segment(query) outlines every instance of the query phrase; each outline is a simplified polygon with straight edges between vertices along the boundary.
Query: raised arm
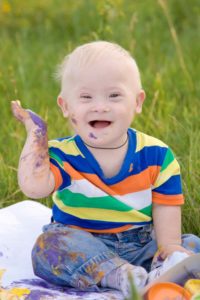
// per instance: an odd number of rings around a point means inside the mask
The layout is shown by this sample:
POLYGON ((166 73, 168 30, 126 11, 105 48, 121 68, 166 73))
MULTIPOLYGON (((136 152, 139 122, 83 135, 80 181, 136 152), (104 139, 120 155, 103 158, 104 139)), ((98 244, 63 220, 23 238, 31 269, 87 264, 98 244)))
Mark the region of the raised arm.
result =
POLYGON ((20 104, 20 101, 12 101, 11 105, 13 114, 16 118, 24 124, 27 132, 27 138, 23 149, 20 157, 18 169, 18 179, 19 185, 24 194, 29 197, 35 199, 45 197, 49 195, 54 189, 55 185, 54 177, 50 169, 50 164, 48 150, 48 146, 47 127, 44 121, 37 115, 32 111, 23 109, 20 104))

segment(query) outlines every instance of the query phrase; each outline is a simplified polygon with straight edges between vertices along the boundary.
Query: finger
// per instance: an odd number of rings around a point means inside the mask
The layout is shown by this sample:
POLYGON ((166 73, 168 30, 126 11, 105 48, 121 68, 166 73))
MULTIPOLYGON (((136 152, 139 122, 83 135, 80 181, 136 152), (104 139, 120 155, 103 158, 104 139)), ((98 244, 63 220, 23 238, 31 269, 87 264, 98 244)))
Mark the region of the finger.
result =
POLYGON ((176 251, 184 252, 188 254, 188 255, 192 255, 195 253, 190 250, 187 250, 187 249, 181 246, 180 245, 180 249, 179 247, 176 251))
POLYGON ((16 100, 11 102, 11 107, 13 114, 15 117, 17 119, 23 123, 29 118, 30 118, 29 113, 24 109, 23 109, 19 100, 16 100))
POLYGON ((196 254, 193 252, 188 250, 184 251, 189 255, 191 255, 189 256, 196 254))
POLYGON ((166 259, 168 255, 167 251, 161 251, 159 255, 162 260, 165 260, 166 259))

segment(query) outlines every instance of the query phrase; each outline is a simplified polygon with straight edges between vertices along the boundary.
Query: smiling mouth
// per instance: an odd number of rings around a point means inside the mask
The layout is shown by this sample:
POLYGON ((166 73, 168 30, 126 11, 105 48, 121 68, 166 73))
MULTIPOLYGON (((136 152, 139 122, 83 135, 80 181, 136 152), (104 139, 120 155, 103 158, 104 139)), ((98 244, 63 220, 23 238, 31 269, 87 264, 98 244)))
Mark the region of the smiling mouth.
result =
POLYGON ((111 121, 101 120, 92 120, 94 121, 90 121, 89 123, 91 127, 96 128, 103 128, 108 127, 111 123, 111 121))

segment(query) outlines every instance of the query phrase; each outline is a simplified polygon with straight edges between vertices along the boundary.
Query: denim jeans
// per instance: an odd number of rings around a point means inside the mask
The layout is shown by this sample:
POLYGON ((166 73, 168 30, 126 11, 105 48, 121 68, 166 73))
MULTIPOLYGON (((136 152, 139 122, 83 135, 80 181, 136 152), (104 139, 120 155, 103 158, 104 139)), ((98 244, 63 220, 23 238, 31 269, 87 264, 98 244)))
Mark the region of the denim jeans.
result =
MULTIPOLYGON (((116 268, 126 263, 142 266, 149 272, 152 260, 157 250, 156 240, 152 236, 152 226, 150 225, 126 231, 121 233, 111 234, 105 234, 91 233, 69 227, 63 224, 52 223, 43 227, 43 233, 38 238, 32 251, 32 258, 34 273, 45 280, 56 285, 63 286, 69 286, 79 288, 80 290, 95 291, 99 291, 99 283, 104 276, 116 268)), ((182 235, 182 243, 183 247, 196 253, 200 252, 200 239, 192 234, 182 235)))

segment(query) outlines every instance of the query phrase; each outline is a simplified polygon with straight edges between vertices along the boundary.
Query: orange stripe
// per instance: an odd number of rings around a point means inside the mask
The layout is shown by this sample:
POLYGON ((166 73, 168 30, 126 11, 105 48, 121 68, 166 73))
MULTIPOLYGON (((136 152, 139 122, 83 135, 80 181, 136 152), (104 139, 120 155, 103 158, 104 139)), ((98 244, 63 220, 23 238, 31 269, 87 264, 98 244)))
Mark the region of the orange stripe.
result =
POLYGON ((149 167, 140 173, 138 174, 127 177, 126 179, 116 184, 111 186, 111 187, 117 195, 123 195, 129 193, 138 192, 147 189, 151 187, 151 185, 157 176, 157 175, 159 172, 160 167, 154 166, 150 166, 152 167, 149 167))
POLYGON ((65 162, 64 163, 64 168, 67 173, 73 178, 71 179, 77 180, 86 179, 92 183, 103 191, 111 195, 124 195, 126 194, 141 191, 150 188, 159 173, 160 169, 161 168, 157 166, 153 166, 149 167, 140 173, 135 175, 130 176, 125 179, 122 181, 116 184, 108 186, 101 181, 99 177, 95 174, 85 173, 81 173, 74 169, 69 163, 65 162))
POLYGON ((154 202, 158 204, 171 205, 180 205, 184 204, 184 198, 182 194, 172 195, 164 195, 156 192, 152 192, 152 202, 154 202))
POLYGON ((77 180, 83 179, 83 177, 80 172, 73 168, 69 163, 65 162, 64 163, 63 161, 64 169, 72 178, 72 179, 77 180))
POLYGON ((51 163, 50 164, 50 168, 54 176, 55 180, 55 187, 53 192, 58 189, 61 184, 62 184, 63 180, 61 174, 59 170, 56 166, 51 163))
POLYGON ((99 177, 95 174, 83 173, 79 172, 70 165, 69 163, 65 162, 64 163, 64 168, 67 173, 71 176, 73 180, 81 180, 86 179, 105 192, 111 195, 113 195, 116 193, 113 193, 112 189, 101 181, 99 177))
POLYGON ((69 227, 82 230, 89 232, 100 233, 117 233, 122 232, 129 229, 131 227, 133 226, 131 225, 124 225, 124 226, 112 229, 98 230, 92 229, 88 229, 73 225, 70 225, 69 227))

